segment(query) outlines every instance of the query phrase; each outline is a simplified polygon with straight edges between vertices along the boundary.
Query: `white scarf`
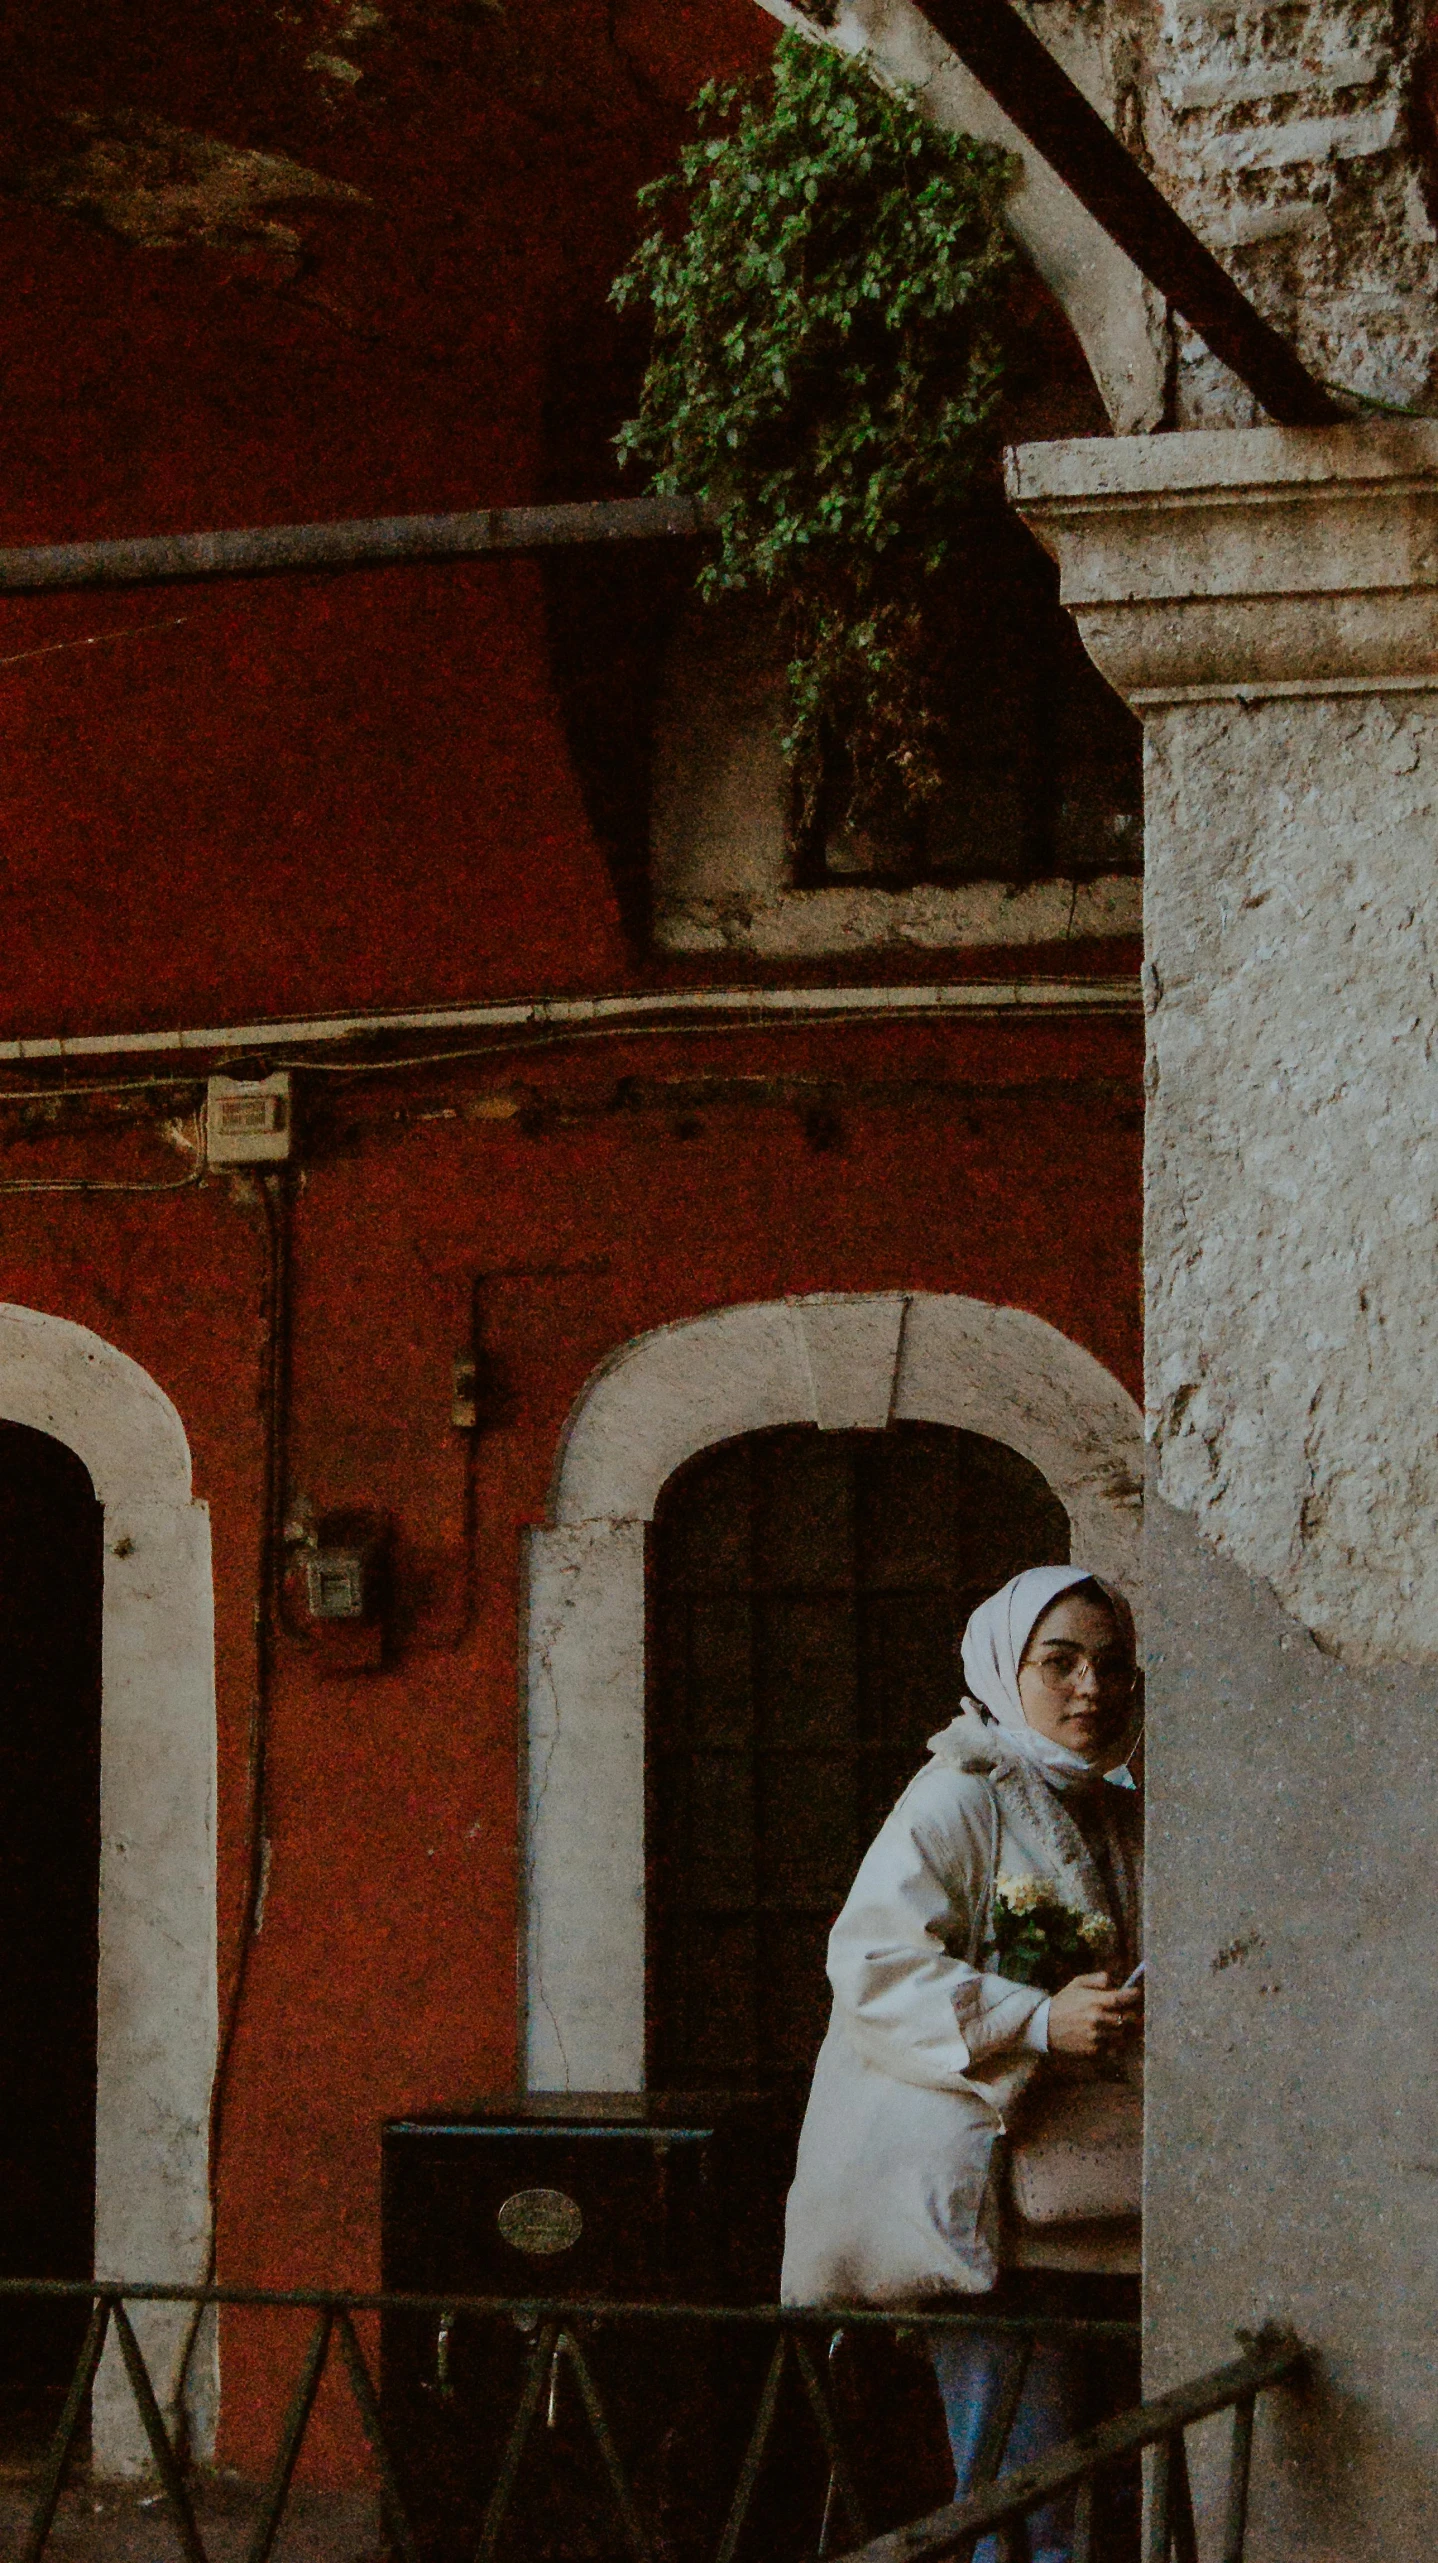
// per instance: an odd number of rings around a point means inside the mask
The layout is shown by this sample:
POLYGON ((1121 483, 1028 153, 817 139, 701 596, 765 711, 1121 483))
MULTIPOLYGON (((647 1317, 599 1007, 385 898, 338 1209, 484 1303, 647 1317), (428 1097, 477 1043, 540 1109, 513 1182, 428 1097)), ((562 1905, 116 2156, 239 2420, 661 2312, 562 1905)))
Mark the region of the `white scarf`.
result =
POLYGON ((1039 1733, 1028 1721, 1018 1686, 1019 1667, 1036 1623, 1061 1594, 1082 1583, 1097 1583, 1124 1628, 1131 1633, 1133 1620, 1123 1597, 1082 1566, 1043 1566, 1022 1572, 978 1607, 967 1623, 962 1642, 962 1664, 968 1688, 964 1707, 988 1712, 1004 1731, 1004 1743, 1013 1754, 1037 1765, 1050 1785, 1059 1790, 1097 1777, 1092 1765, 1071 1749, 1039 1733))

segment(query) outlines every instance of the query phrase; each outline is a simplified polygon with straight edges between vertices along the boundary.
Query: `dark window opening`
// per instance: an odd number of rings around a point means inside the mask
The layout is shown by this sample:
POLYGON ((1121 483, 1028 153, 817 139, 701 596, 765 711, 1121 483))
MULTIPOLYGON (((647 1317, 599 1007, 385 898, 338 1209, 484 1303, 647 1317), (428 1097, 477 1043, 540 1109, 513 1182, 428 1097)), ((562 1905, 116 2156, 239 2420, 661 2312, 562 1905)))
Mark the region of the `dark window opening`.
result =
POLYGON ((956 1643, 975 1603, 1025 1566, 1068 1559, 1069 1519, 1039 1471, 1004 1444, 944 1426, 904 1422, 881 1432, 780 1428, 705 1451, 670 1479, 656 1512, 651 1545, 652 1670, 648 1733, 650 2085, 674 2089, 769 2090, 790 2109, 800 2107, 828 2016, 826 1938, 865 1847, 924 1755, 927 1739, 957 1712, 961 1689, 956 1643))
POLYGON ((1024 527, 995 501, 974 511, 965 542, 936 584, 932 609, 948 729, 940 760, 945 775, 940 791, 903 822, 884 828, 847 827, 842 820, 849 780, 841 741, 832 745, 814 823, 797 848, 797 878, 807 886, 857 881, 880 887, 1136 874, 1142 870, 1142 724, 1099 675, 1059 599, 1057 570, 1024 527))
MULTIPOLYGON (((843 742, 834 742, 814 824, 788 834, 796 885, 859 884, 877 888, 1069 879, 1142 871, 1142 726, 1092 666, 1058 597, 1057 570, 1006 504, 996 476, 975 506, 967 545, 935 582, 933 631, 952 723, 945 789, 910 820, 879 831, 846 829, 843 742)), ((642 950, 652 932, 652 828, 656 742, 676 646, 682 649, 703 547, 683 542, 557 547, 541 556, 554 680, 575 772, 628 936, 642 950)), ((642 475, 619 470, 611 439, 638 407, 650 337, 641 316, 583 296, 556 323, 545 395, 545 496, 638 495, 642 475)), ((1109 432, 1106 414, 1071 324, 1039 278, 1021 261, 1010 283, 1015 327, 998 444, 1109 432)), ((764 635, 775 721, 788 726, 778 606, 751 591, 745 599, 764 635)))
MULTIPOLYGON (((60 1442, 27 1427, 0 1422, 0 1970, 0 2276, 89 2278, 93 2273, 98 1935, 102 1512, 82 1461, 60 1442)), ((83 2334, 87 2308, 53 2304, 0 2310, 0 2452, 25 2453, 52 2424, 83 2334)))

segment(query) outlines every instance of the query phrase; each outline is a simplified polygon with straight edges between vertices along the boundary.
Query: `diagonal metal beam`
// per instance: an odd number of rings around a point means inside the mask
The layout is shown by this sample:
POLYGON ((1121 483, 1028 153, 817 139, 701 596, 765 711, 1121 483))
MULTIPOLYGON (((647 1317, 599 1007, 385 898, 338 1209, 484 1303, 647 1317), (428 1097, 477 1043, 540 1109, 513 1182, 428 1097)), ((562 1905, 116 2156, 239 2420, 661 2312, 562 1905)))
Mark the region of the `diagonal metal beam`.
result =
POLYGON ((61 2417, 44 2463, 22 2554, 22 2563, 42 2563, 85 2407, 99 2366, 110 2323, 113 2300, 101 2294, 95 2300, 61 2417))
POLYGON ((111 2301, 113 2322, 127 2376, 173 2526, 187 2563, 210 2563, 200 2535, 182 2466, 172 2446, 150 2374, 123 2300, 117 2294, 111 2301))
POLYGON ((1280 425, 1304 427, 1339 424, 1346 414, 1163 196, 1009 0, 920 0, 925 19, 1106 232, 1280 425))

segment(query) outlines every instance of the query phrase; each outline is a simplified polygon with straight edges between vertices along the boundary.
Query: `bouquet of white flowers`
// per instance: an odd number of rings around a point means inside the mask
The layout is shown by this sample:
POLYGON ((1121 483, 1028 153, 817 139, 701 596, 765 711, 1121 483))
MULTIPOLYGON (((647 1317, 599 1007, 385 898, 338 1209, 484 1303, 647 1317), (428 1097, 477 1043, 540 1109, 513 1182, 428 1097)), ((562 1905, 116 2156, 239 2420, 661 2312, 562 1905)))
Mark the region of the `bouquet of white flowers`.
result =
POLYGON ((1040 1876, 1000 1876, 994 1884, 990 1923, 996 1971, 1011 1980, 1055 1994, 1076 1975, 1101 1968, 1114 1948, 1114 1926, 1106 1915, 1078 1911, 1064 1903, 1054 1883, 1040 1876))

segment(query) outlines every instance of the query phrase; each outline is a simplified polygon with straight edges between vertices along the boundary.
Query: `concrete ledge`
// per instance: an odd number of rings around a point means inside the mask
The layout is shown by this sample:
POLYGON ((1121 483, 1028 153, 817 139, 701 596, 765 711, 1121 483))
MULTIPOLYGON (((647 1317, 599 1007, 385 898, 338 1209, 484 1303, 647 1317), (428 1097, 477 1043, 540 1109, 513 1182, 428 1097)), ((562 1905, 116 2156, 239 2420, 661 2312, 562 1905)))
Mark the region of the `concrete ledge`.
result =
POLYGON ((1269 430, 1067 442, 1014 449, 1007 462, 1010 499, 1060 566, 1062 596, 1102 674, 1136 708, 1191 698, 1385 690, 1438 684, 1438 424, 1414 421, 1316 431, 1269 430))
POLYGON ((1438 419, 1346 424, 1337 428, 1225 430, 1059 441, 1013 447, 1005 460, 1009 499, 1022 511, 1032 501, 1198 493, 1300 490, 1333 483, 1387 485, 1409 478, 1423 483, 1438 470, 1438 419))

